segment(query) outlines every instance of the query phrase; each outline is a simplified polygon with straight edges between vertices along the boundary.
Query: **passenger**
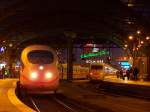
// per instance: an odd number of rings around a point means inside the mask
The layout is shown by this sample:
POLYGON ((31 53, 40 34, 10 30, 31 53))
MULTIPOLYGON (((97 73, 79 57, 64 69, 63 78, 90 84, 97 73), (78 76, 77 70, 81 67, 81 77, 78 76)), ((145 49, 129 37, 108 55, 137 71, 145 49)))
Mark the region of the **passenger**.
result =
POLYGON ((9 75, 11 77, 13 77, 13 69, 11 65, 8 69, 9 75))
POLYGON ((128 70, 130 69, 126 70, 126 76, 129 81, 130 75, 130 70, 128 70))
POLYGON ((5 67, 3 65, 2 70, 2 76, 4 80, 5 77, 5 67))
POLYGON ((133 68, 131 66, 129 73, 130 71, 130 78, 131 80, 134 79, 133 72, 133 68))
POLYGON ((0 78, 4 78, 2 76, 2 69, 0 69, 0 78))
POLYGON ((138 79, 138 75, 139 71, 137 67, 135 67, 133 71, 134 80, 137 80, 138 79))
POLYGON ((123 70, 120 70, 120 78, 124 79, 123 78, 123 70))
POLYGON ((118 79, 120 76, 119 75, 119 71, 116 71, 116 75, 118 79))

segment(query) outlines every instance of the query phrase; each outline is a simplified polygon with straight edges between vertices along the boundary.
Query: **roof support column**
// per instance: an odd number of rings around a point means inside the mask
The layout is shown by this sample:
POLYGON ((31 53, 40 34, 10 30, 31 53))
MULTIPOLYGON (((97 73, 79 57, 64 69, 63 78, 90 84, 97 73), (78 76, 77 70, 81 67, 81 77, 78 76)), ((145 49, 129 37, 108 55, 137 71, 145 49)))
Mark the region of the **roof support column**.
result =
POLYGON ((149 70, 150 66, 150 56, 148 56, 147 59, 147 71, 148 77, 147 75, 147 80, 150 80, 150 68, 149 70))
POLYGON ((74 38, 76 34, 72 32, 67 32, 66 34, 65 32, 67 39, 68 37, 68 41, 67 54, 67 80, 72 80, 73 78, 73 38, 74 38))

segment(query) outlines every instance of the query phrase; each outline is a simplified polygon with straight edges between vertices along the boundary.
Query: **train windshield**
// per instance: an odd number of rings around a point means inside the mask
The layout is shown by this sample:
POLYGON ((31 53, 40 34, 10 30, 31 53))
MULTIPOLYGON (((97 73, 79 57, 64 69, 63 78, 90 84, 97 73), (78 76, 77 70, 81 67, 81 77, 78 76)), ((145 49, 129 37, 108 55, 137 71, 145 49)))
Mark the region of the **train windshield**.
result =
POLYGON ((49 64, 53 62, 54 58, 53 54, 49 51, 43 50, 35 50, 33 51, 32 51, 28 54, 28 58, 31 63, 36 64, 49 64))
POLYGON ((101 65, 91 65, 91 69, 96 70, 102 70, 103 68, 103 66, 101 65))

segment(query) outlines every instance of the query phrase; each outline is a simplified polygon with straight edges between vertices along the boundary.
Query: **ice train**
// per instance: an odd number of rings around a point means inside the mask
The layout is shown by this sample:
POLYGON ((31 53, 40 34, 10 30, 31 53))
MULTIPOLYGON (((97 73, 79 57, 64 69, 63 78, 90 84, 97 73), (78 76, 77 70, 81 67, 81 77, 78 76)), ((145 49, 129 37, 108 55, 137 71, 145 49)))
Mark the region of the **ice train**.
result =
POLYGON ((18 83, 17 81, 17 86, 20 88, 24 89, 26 92, 33 93, 48 93, 52 91, 56 92, 57 88, 58 90, 59 82, 59 77, 58 62, 58 58, 56 53, 53 49, 48 46, 44 45, 30 45, 23 50, 21 54, 21 60, 22 64, 20 68, 20 75, 18 83))

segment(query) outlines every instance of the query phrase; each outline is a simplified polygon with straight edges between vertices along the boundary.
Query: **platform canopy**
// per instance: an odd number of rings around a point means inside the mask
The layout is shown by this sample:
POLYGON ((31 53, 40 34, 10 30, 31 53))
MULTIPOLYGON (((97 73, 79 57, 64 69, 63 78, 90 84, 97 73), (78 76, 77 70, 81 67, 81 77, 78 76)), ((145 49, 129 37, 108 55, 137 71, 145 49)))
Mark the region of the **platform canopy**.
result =
POLYGON ((74 43, 83 43, 90 38, 97 42, 101 43, 103 39, 109 39, 116 42, 121 44, 130 34, 134 34, 139 29, 144 32, 144 35, 148 35, 150 28, 149 9, 148 7, 150 4, 147 0, 135 0, 96 0, 92 1, 82 0, 0 0, 0 39, 1 43, 6 41, 16 43, 20 45, 23 43, 28 41, 32 39, 38 38, 40 39, 36 41, 44 40, 58 44, 62 43, 63 44, 67 41, 66 34, 70 33, 76 36, 72 36, 74 43))

